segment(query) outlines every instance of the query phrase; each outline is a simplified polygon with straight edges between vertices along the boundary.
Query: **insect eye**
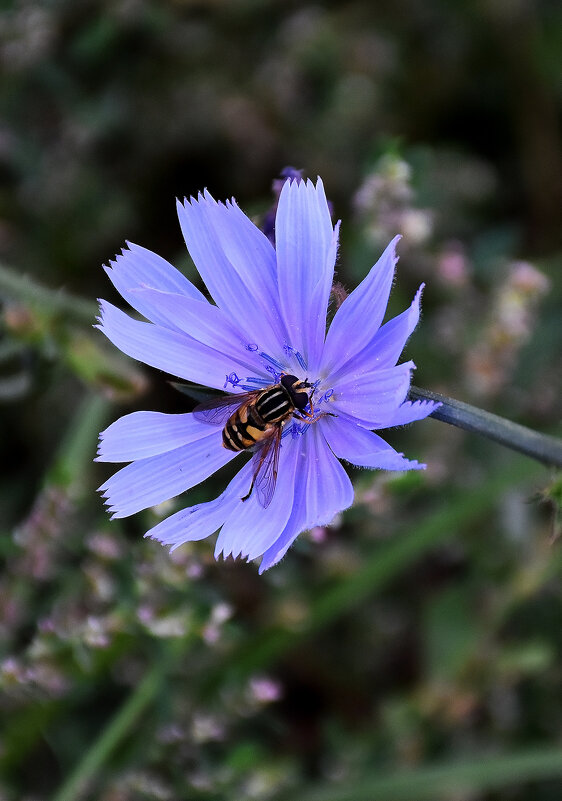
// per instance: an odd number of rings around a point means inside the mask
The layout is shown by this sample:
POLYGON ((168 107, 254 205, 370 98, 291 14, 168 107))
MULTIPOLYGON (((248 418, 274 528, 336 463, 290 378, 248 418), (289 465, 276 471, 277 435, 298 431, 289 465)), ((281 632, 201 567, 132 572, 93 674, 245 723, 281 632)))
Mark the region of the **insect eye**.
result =
POLYGON ((286 374, 281 377, 281 383, 286 389, 290 390, 293 386, 298 380, 296 376, 286 374))
POLYGON ((295 406, 299 409, 304 409, 307 405, 309 401, 308 395, 303 392, 299 392, 294 394, 294 402, 295 406))

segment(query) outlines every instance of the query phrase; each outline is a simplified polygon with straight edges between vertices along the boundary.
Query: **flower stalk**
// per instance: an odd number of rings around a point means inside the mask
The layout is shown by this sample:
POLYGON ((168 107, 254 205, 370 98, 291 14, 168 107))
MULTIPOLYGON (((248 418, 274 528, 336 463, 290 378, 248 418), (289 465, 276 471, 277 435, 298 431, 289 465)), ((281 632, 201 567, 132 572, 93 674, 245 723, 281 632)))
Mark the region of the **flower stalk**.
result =
POLYGON ((562 467, 562 440, 545 435, 494 414, 468 404, 419 387, 411 386, 409 396, 411 400, 430 400, 442 404, 431 413, 431 417, 471 432, 480 434, 507 447, 522 453, 548 466, 562 467))
POLYGON ((20 302, 41 310, 43 314, 51 316, 58 315, 76 322, 90 324, 96 312, 96 306, 92 302, 63 290, 54 290, 42 285, 29 275, 23 275, 0 263, 0 296, 5 296, 16 299, 20 302))

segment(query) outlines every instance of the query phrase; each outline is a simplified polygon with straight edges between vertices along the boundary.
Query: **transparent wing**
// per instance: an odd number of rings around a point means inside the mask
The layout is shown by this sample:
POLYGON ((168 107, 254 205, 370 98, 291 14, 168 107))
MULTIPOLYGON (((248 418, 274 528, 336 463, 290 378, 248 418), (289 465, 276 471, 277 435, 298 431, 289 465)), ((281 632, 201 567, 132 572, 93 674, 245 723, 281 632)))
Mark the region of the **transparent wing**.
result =
POLYGON ((278 425, 272 435, 263 441, 263 445, 255 452, 253 459, 255 467, 253 476, 252 485, 255 489, 259 502, 266 509, 271 502, 274 492, 277 479, 280 447, 281 445, 282 427, 278 425))
POLYGON ((231 394, 218 397, 199 404, 194 408, 193 413, 196 419, 212 424, 220 425, 224 425, 232 414, 236 410, 242 406, 251 402, 260 394, 260 391, 253 391, 245 393, 231 394))

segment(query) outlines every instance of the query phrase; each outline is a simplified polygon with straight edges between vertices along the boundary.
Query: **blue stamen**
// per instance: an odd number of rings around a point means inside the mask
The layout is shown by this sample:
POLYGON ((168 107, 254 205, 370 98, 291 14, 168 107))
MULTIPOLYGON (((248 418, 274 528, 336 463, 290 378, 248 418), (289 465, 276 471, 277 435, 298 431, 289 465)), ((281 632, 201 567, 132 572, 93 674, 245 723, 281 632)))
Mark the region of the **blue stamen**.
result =
POLYGON ((277 368, 282 372, 284 371, 284 368, 282 364, 272 357, 267 354, 263 352, 260 352, 260 356, 266 361, 270 364, 277 368))
MULTIPOLYGON (((329 389, 320 397, 315 401, 315 404, 318 408, 323 402, 327 403, 334 393, 334 389, 329 389)), ((321 382, 317 382, 314 386, 313 393, 316 386, 321 382)))
POLYGON ((238 385, 239 384, 241 380, 234 371, 228 375, 226 375, 226 379, 222 389, 226 389, 229 383, 232 384, 233 387, 238 385))
POLYGON ((301 353, 292 346, 287 343, 284 344, 284 349, 287 355, 291 355, 295 357, 301 368, 306 371, 307 369, 307 365, 305 360, 301 353))
POLYGON ((249 351, 254 352, 258 350, 258 345, 254 343, 250 343, 246 345, 246 349, 249 351))
POLYGON ((307 425, 301 425, 297 423, 293 423, 291 430, 292 436, 293 439, 297 439, 300 435, 301 436, 305 433, 307 429, 307 425))
POLYGON ((311 390, 310 397, 313 397, 317 389, 321 382, 321 379, 316 380, 311 386, 311 390))
POLYGON ((247 384, 251 384, 260 387, 265 387, 269 385, 269 381, 267 379, 255 377, 248 377, 245 379, 247 384))
POLYGON ((275 380, 275 383, 279 383, 282 373, 277 372, 272 366, 268 365, 266 365, 265 370, 272 374, 275 380))

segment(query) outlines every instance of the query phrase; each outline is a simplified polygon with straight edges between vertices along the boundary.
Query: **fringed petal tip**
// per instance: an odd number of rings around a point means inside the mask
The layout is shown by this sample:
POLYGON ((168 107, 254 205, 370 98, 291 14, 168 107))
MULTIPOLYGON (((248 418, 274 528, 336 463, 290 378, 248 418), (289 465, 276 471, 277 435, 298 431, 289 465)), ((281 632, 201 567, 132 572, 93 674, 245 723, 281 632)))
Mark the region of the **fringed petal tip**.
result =
POLYGON ((178 210, 183 209, 185 210, 187 206, 193 207, 195 205, 208 203, 217 205, 217 202, 206 187, 203 190, 198 192, 197 196, 191 195, 189 197, 185 196, 183 198, 176 197, 176 206, 178 210))
POLYGON ((224 562, 231 554, 229 551, 228 553, 222 548, 224 547, 218 545, 219 540, 217 538, 217 541, 214 552, 214 558, 217 562, 221 560, 224 562))
POLYGON ((111 519, 118 517, 119 510, 115 506, 112 502, 109 496, 98 487, 98 491, 100 493, 104 507, 106 508, 107 512, 111 514, 111 519))
POLYGON ((107 430, 106 428, 104 431, 100 432, 98 439, 97 449, 96 454, 93 461, 98 462, 104 462, 104 456, 103 452, 104 448, 104 436, 107 430))
POLYGON ((229 547, 228 543, 221 539, 220 534, 215 545, 214 557, 216 561, 222 560, 224 562, 230 559, 235 560, 239 558, 246 558, 241 545, 236 551, 232 542, 229 547))
POLYGON ((107 313, 107 309, 108 301, 102 298, 97 298, 98 308, 98 313, 95 318, 96 322, 93 327, 103 331, 103 327, 106 319, 107 313))
POLYGON ((100 437, 97 448, 96 455, 93 460, 94 462, 103 463, 110 463, 114 464, 120 462, 124 462, 128 460, 124 459, 115 459, 112 455, 107 453, 104 441, 100 433, 100 437))
POLYGON ((263 554, 258 569, 259 576, 268 570, 281 562, 297 538, 311 528, 312 526, 302 529, 298 526, 292 528, 292 534, 288 537, 284 543, 280 543, 281 537, 263 554))
POLYGON ((421 463, 416 460, 407 460, 403 453, 398 454, 403 458, 406 463, 407 461, 407 470, 424 470, 428 467, 425 463, 421 463))
POLYGON ((217 561, 221 558, 224 562, 228 559, 236 560, 242 559, 249 563, 261 557, 264 553, 264 548, 263 544, 256 544, 252 547, 251 542, 246 542, 230 538, 224 538, 219 535, 215 546, 214 557, 217 561))
POLYGON ((392 268, 394 269, 399 261, 400 257, 397 252, 397 248, 398 244, 402 238, 402 234, 396 234, 386 247, 382 255, 381 260, 390 255, 391 259, 392 268))
POLYGON ((120 519, 129 515, 126 514, 122 514, 118 508, 114 505, 108 495, 101 491, 101 488, 97 488, 102 498, 103 505, 110 516, 110 520, 120 519))
POLYGON ((111 480, 111 478, 97 488, 97 492, 101 495, 102 502, 108 513, 110 513, 110 519, 112 520, 121 517, 125 517, 129 515, 125 514, 121 514, 118 506, 112 499, 112 493, 109 485, 111 480))
POLYGON ((171 554, 180 547, 191 540, 171 541, 167 541, 163 538, 150 534, 150 532, 146 532, 143 536, 147 539, 160 543, 163 547, 167 547, 170 554, 171 554))
POLYGON ((422 282, 419 287, 415 295, 410 308, 417 307, 418 311, 418 316, 419 314, 422 296, 426 286, 425 282, 422 282))
POLYGON ((424 419, 432 414, 435 410, 441 406, 441 403, 428 400, 421 400, 419 401, 404 401, 392 416, 384 425, 380 426, 380 429, 387 429, 406 425, 410 423, 424 419))
POLYGON ((167 538, 165 535, 159 536, 151 531, 147 531, 143 536, 144 538, 154 542, 158 542, 163 546, 169 548, 169 553, 173 552, 182 545, 190 541, 171 536, 167 538))

